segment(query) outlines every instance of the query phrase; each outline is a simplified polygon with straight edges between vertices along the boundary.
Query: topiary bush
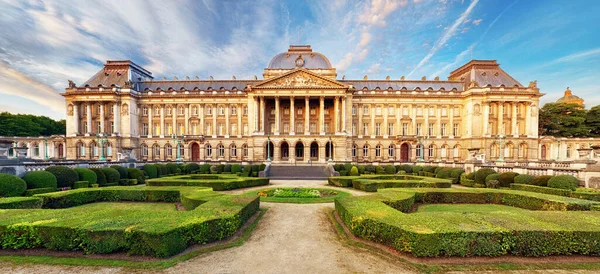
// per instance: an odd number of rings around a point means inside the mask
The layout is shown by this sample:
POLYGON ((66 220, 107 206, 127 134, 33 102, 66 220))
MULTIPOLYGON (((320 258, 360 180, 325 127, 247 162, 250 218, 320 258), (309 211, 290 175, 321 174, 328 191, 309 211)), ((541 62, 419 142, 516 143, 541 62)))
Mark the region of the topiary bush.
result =
POLYGON ((27 189, 48 188, 57 188, 57 180, 55 176, 51 173, 46 171, 33 171, 26 174, 23 178, 27 185, 27 189))
POLYGON ((358 166, 358 169, 357 167, 359 174, 365 174, 366 168, 365 166, 358 166))
POLYGON ((167 170, 167 174, 177 174, 178 172, 177 173, 178 168, 177 164, 173 163, 167 163, 166 166, 167 170))
POLYGON ((211 172, 210 173, 211 165, 209 164, 204 164, 200 166, 200 170, 199 168, 201 174, 210 174, 211 172))
POLYGON ((378 174, 385 174, 385 171, 383 167, 381 166, 376 166, 375 169, 375 173, 378 174))
POLYGON ((476 184, 480 184, 484 185, 485 184, 485 180, 488 175, 495 174, 496 172, 496 171, 490 168, 482 168, 475 172, 474 179, 474 183, 476 184))
POLYGON ((53 173, 57 180, 57 184, 59 188, 68 187, 72 187, 75 181, 79 181, 79 177, 77 172, 70 168, 65 166, 53 166, 46 168, 46 171, 53 173))
POLYGON ((352 170, 353 165, 349 163, 345 163, 347 164, 344 164, 344 170, 347 170, 345 171, 350 172, 351 168, 352 170))
POLYGON ((169 174, 169 170, 167 169, 166 165, 162 164, 155 164, 157 168, 158 174, 159 177, 166 176, 169 174))
POLYGON ((348 175, 353 176, 359 176, 359 171, 357 167, 355 166, 353 166, 350 170, 350 174, 348 175))
POLYGON ((436 175, 441 171, 443 171, 441 170, 445 168, 443 167, 436 167, 434 170, 434 174, 436 174, 436 175))
MULTIPOLYGON (((495 188, 499 187, 500 183, 500 181, 496 180, 490 180, 486 182, 486 188, 495 188)), ((487 177, 492 176, 494 175, 490 175, 487 177)))
POLYGON ((120 176, 120 178, 128 178, 127 169, 119 165, 113 165, 109 167, 112 168, 118 171, 120 176))
POLYGON ((231 173, 232 171, 232 166, 230 164, 226 164, 225 166, 224 164, 223 171, 224 172, 226 172, 231 173))
MULTIPOLYGON (((196 171, 200 170, 200 166, 196 163, 187 163, 189 164, 185 165, 185 172, 188 174, 190 174, 196 171)), ((139 181, 138 182, 139 184, 139 181)))
POLYGON ((96 173, 87 168, 75 168, 74 170, 78 173, 79 177, 79 181, 86 181, 90 184, 96 184, 97 182, 97 177, 96 173))
POLYGON ((219 173, 218 168, 217 166, 210 166, 210 173, 213 174, 217 174, 219 173))
POLYGON ((266 167, 266 164, 260 164, 259 167, 259 171, 264 171, 266 167))
POLYGON ((453 169, 450 173, 450 179, 451 177, 453 179, 453 183, 460 183, 460 180, 462 176, 465 172, 465 170, 463 169, 455 168, 457 169, 453 169))
POLYGON ((395 174, 396 172, 396 168, 392 165, 387 165, 384 170, 386 174, 395 174))
POLYGON ((106 178, 106 184, 112 185, 113 184, 118 184, 120 179, 120 175, 118 171, 112 168, 102 168, 101 170, 104 174, 106 178))
POLYGON ((517 184, 531 184, 535 177, 531 175, 527 174, 519 174, 521 175, 517 175, 514 179, 514 183, 517 184))
POLYGON ((423 166, 413 166, 412 168, 412 172, 414 173, 418 173, 423 171, 423 166))
POLYGON ((157 178, 158 178, 158 171, 156 166, 152 164, 145 164, 143 167, 143 171, 146 172, 146 173, 150 179, 157 178))
MULTIPOLYGON (((95 183, 99 186, 103 186, 107 184, 107 181, 106 176, 103 171, 99 168, 90 168, 91 172, 92 171, 96 174, 97 178, 97 183, 95 183)), ((93 187, 94 184, 91 184, 89 185, 93 187)))
POLYGON ((20 196, 24 194, 27 188, 27 183, 22 179, 16 176, 8 174, 0 173, 0 197, 11 197, 20 196))
POLYGON ((434 172, 437 167, 433 166, 424 166, 423 169, 424 172, 433 173, 434 173, 434 172))
POLYGON ((542 186, 546 186, 548 185, 548 181, 554 176, 545 175, 540 176, 536 177, 530 182, 531 185, 542 186))
POLYGON ((500 184, 500 187, 510 187, 510 185, 514 183, 514 178, 519 175, 518 173, 514 172, 504 172, 506 173, 501 173, 498 180, 500 184))
POLYGON ((407 173, 412 173, 413 171, 413 167, 410 165, 401 165, 400 164, 399 169, 403 170, 407 173))
POLYGON ((560 189, 566 189, 574 191, 576 190, 579 184, 579 180, 575 177, 571 175, 557 175, 559 176, 555 176, 548 180, 547 185, 548 187, 560 189))
POLYGON ((241 165, 237 164, 233 164, 232 166, 231 164, 231 172, 234 174, 240 173, 242 172, 242 168, 241 165))
POLYGON ((130 168, 126 171, 128 171, 128 179, 136 179, 139 185, 140 184, 145 184, 145 177, 144 173, 140 169, 134 168, 130 168))
POLYGON ((485 179, 485 183, 488 184, 486 183, 492 180, 496 180, 499 181, 500 175, 501 174, 496 173, 488 175, 485 179))

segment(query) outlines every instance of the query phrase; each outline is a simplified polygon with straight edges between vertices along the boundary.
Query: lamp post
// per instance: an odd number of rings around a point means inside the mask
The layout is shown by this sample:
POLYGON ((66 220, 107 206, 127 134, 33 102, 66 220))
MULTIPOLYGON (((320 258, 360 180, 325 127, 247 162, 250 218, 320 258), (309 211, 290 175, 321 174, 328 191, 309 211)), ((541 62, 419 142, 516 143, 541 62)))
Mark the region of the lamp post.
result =
POLYGON ((104 143, 107 142, 107 134, 103 133, 99 133, 98 135, 97 133, 97 140, 100 145, 100 156, 98 160, 101 161, 106 161, 106 159, 104 153, 104 143))
POLYGON ((270 143, 271 145, 270 138, 270 133, 266 134, 268 135, 267 152, 267 162, 270 162, 271 161, 270 154, 270 143))
POLYGON ((424 162, 424 150, 423 141, 429 139, 429 136, 427 135, 423 136, 419 136, 418 135, 417 140, 421 148, 420 151, 419 160, 418 158, 417 162, 424 162))
POLYGON ((48 153, 48 138, 46 137, 44 137, 45 153, 45 157, 44 157, 47 162, 49 160, 48 153))
POLYGON ((329 142, 330 147, 329 154, 329 160, 327 161, 332 162, 332 152, 333 154, 332 147, 332 135, 330 135, 329 142))
POLYGON ((498 141, 500 145, 499 150, 499 156, 497 160, 495 161, 499 163, 504 162, 504 142, 506 138, 506 136, 502 134, 499 134, 497 137, 498 141))
POLYGON ((184 139, 185 137, 186 136, 182 134, 181 137, 181 139, 178 135, 174 134, 173 133, 172 138, 176 144, 176 161, 178 162, 182 161, 181 157, 180 148, 181 143, 184 139))

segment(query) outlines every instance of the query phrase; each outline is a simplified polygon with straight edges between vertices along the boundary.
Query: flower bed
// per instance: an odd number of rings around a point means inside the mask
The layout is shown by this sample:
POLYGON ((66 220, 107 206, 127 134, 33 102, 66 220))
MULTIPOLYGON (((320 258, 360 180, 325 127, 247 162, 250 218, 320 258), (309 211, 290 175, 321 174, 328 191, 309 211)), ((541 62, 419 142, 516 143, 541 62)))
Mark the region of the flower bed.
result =
POLYGON ((600 229, 597 225, 600 221, 600 212, 588 211, 598 207, 600 203, 591 201, 538 193, 509 190, 483 189, 384 189, 373 195, 336 199, 336 210, 345 224, 357 236, 421 257, 450 256, 499 256, 507 254, 526 256, 568 255, 575 254, 596 255, 600 254, 600 229), (502 204, 532 210, 521 213, 499 211, 482 213, 473 212, 466 214, 459 212, 438 212, 430 214, 404 214, 410 211, 414 203, 502 204))
POLYGON ((192 175, 187 175, 166 177, 151 179, 145 183, 149 186, 185 186, 210 187, 216 191, 229 190, 250 187, 268 185, 270 180, 267 178, 239 177, 235 175, 223 175, 219 174, 211 175, 198 175, 194 174, 192 175))
POLYGON ((216 193, 207 188, 169 187, 109 187, 105 188, 87 188, 15 198, 10 205, 14 208, 29 208, 21 209, 0 210, 0 247, 10 249, 45 248, 51 250, 80 250, 86 253, 104 253, 123 252, 160 257, 169 257, 182 251, 192 244, 202 244, 222 239, 232 235, 259 209, 259 199, 216 193), (101 201, 181 202, 186 211, 151 211, 133 208, 128 210, 109 208, 101 210, 82 210, 77 206, 101 201))
POLYGON ((344 187, 353 187, 353 188, 369 192, 375 192, 379 189, 384 188, 407 188, 422 187, 445 188, 450 188, 452 184, 452 180, 427 177, 423 176, 403 175, 362 175, 360 176, 347 176, 329 177, 328 179, 329 185, 344 187))
POLYGON ((250 191, 242 195, 252 197, 260 197, 261 201, 266 202, 297 203, 321 203, 332 202, 336 198, 352 196, 349 193, 337 190, 322 188, 271 188, 269 189, 265 189, 250 191))

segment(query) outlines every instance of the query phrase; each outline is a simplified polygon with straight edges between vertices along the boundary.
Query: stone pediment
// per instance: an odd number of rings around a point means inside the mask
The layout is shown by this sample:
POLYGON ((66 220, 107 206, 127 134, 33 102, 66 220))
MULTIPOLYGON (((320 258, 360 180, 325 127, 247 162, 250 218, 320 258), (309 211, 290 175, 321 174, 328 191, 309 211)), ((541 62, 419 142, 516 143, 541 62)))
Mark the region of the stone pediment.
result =
POLYGON ((323 88, 330 89, 349 88, 342 83, 323 77, 309 71, 303 69, 299 69, 274 78, 265 81, 253 87, 254 88, 260 88, 265 89, 274 88, 278 89, 285 88, 283 89, 289 88, 293 89, 300 88, 323 88))

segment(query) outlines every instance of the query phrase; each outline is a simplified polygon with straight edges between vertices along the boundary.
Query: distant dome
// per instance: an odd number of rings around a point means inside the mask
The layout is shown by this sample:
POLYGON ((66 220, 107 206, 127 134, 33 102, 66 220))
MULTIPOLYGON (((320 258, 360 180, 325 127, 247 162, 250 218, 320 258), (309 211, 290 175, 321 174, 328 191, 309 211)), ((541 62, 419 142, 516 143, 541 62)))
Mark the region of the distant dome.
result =
POLYGON ((332 69, 331 63, 329 61, 323 54, 312 51, 311 47, 309 45, 295 46, 291 45, 287 52, 281 53, 275 56, 268 65, 268 69, 292 69, 296 68, 301 67, 308 69, 332 69))
POLYGON ((573 104, 584 105, 584 100, 581 98, 575 95, 573 95, 571 90, 567 87, 567 89, 564 93, 564 96, 557 100, 557 103, 568 103, 573 104))

